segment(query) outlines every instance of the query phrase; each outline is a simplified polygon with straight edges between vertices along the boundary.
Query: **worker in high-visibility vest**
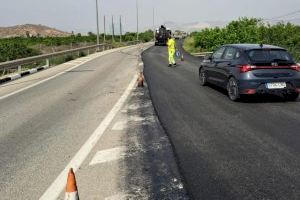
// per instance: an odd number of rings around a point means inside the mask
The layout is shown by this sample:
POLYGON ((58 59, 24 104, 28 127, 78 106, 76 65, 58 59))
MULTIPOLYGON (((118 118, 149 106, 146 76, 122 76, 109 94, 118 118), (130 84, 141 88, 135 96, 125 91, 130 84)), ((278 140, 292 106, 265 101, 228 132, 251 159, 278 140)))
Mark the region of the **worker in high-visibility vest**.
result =
POLYGON ((176 44, 175 39, 170 36, 167 42, 168 49, 169 63, 169 67, 173 66, 172 65, 176 66, 175 57, 176 48, 176 44))

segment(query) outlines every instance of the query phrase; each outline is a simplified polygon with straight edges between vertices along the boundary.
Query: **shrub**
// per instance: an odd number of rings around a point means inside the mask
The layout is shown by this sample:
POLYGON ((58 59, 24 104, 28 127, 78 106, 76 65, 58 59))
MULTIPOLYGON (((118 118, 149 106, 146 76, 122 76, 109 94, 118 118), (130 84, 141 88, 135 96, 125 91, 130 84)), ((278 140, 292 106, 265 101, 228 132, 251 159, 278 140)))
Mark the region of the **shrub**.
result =
POLYGON ((300 61, 300 26, 289 23, 285 24, 283 23, 279 23, 275 25, 265 24, 261 19, 251 18, 240 18, 239 20, 230 22, 226 27, 222 28, 218 28, 205 29, 199 32, 192 33, 192 37, 194 38, 194 42, 192 47, 200 49, 204 51, 214 51, 218 47, 225 44, 240 43, 259 43, 275 45, 287 48, 293 55, 296 60, 300 61))

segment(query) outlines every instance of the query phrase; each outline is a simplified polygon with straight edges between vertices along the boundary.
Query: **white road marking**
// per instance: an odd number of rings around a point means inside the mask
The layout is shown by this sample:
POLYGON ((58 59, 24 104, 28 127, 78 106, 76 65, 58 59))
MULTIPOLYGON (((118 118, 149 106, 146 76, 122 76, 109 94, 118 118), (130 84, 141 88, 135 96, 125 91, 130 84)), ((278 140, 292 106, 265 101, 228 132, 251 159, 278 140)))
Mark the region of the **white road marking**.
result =
POLYGON ((135 96, 143 96, 144 94, 144 92, 136 92, 131 95, 135 96))
POLYGON ((150 106, 153 104, 150 102, 148 102, 144 104, 133 104, 128 106, 128 109, 131 110, 137 110, 141 108, 145 108, 150 106))
POLYGON ((112 128, 112 130, 116 131, 120 131, 126 129, 127 127, 127 121, 125 120, 121 121, 116 122, 112 128))
POLYGON ((53 200, 57 199, 64 188, 66 183, 66 179, 68 172, 68 170, 72 167, 75 173, 89 154, 93 148, 97 143, 101 137, 112 121, 116 114, 120 111, 127 99, 135 85, 138 76, 139 75, 135 74, 132 80, 127 88, 118 101, 97 128, 90 137, 81 148, 67 165, 65 168, 59 175, 51 185, 40 198, 40 200, 53 200))
POLYGON ((105 163, 114 161, 125 158, 126 152, 126 147, 124 146, 120 147, 119 147, 106 150, 100 151, 99 150, 93 158, 89 165, 93 165, 105 163))
POLYGON ((129 117, 129 121, 140 122, 149 121, 154 122, 156 118, 154 117, 156 116, 151 115, 149 116, 144 117, 136 116, 131 116, 129 117))
MULTIPOLYGON (((59 73, 48 78, 33 84, 26 87, 13 92, 6 95, 0 97, 0 100, 2 100, 9 97, 21 92, 22 92, 29 89, 46 82, 53 79, 70 71, 90 61, 91 61, 96 58, 101 57, 110 53, 112 53, 118 51, 118 49, 113 49, 115 50, 110 50, 99 53, 99 55, 92 57, 86 61, 82 62, 82 63, 70 68, 70 69, 67 70, 59 73)), ((127 47, 122 47, 124 48, 128 48, 129 50, 131 46, 127 47)), ((69 63, 64 63, 64 65, 67 65, 69 63)))

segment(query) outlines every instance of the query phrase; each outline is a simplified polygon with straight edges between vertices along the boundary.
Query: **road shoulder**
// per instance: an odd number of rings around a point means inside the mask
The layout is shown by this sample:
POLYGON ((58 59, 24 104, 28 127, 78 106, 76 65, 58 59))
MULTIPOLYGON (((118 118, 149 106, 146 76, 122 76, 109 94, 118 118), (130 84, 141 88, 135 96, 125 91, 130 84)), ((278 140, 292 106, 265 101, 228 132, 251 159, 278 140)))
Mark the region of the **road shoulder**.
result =
MULTIPOLYGON (((77 176, 80 198, 85 199, 99 199, 110 200, 119 199, 135 199, 139 200, 148 199, 170 199, 175 200, 188 199, 181 177, 179 173, 170 142, 161 125, 156 115, 149 95, 148 88, 134 88, 126 104, 117 115, 104 134, 100 141, 93 150, 77 172, 77 176)), ((60 198, 63 199, 63 193, 60 198)))

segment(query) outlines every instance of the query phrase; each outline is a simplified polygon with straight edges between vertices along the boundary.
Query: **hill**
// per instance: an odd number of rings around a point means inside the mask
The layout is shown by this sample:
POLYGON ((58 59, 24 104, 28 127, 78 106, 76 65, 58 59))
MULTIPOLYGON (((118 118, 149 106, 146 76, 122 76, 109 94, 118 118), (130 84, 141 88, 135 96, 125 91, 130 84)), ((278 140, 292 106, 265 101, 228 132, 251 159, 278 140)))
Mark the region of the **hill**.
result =
POLYGON ((0 27, 0 38, 22 37, 30 37, 34 36, 45 37, 64 37, 69 36, 72 34, 65 32, 61 31, 56 29, 41 25, 26 24, 24 25, 20 25, 9 27, 0 27))
POLYGON ((199 31, 206 28, 223 27, 228 23, 225 21, 214 21, 200 22, 184 23, 182 24, 170 21, 168 21, 164 23, 164 25, 172 30, 181 30, 187 32, 199 31))

